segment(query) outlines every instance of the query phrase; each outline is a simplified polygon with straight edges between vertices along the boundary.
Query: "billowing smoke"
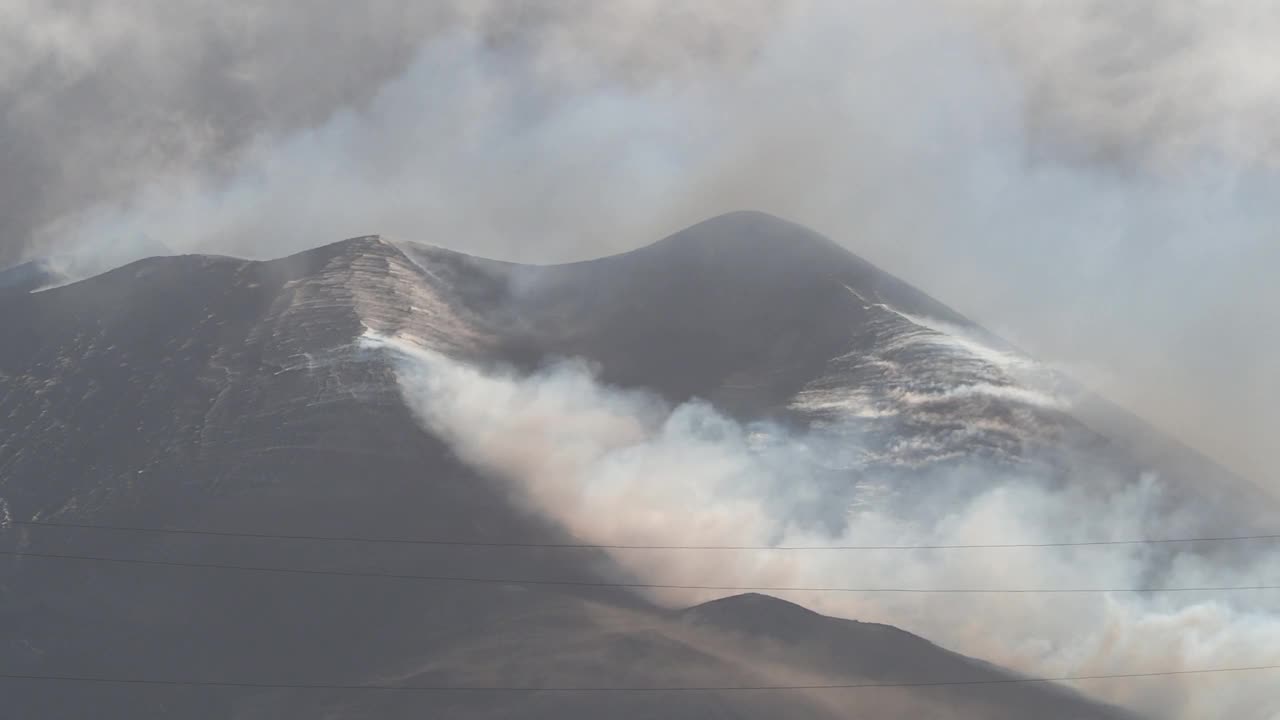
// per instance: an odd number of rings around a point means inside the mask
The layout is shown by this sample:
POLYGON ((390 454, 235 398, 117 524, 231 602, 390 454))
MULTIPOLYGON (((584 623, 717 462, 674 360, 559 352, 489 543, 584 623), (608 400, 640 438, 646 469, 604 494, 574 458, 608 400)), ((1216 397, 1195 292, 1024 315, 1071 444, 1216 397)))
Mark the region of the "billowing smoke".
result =
MULTIPOLYGON (((403 394, 428 429, 447 441, 460 458, 509 488, 529 508, 557 522, 582 542, 605 544, 727 546, 929 545, 1070 542, 1132 538, 1155 526, 1169 538, 1196 533, 1196 509, 1172 503, 1156 477, 1102 491, 1084 481, 1052 485, 1033 473, 981 466, 945 472, 899 503, 891 483, 864 476, 842 494, 831 489, 830 458, 848 456, 849 434, 791 433, 768 423, 744 426, 697 401, 671 408, 649 394, 604 386, 583 363, 567 361, 528 376, 468 366, 405 340, 369 336, 365 341, 395 352, 403 394), (846 506, 831 507, 832 496, 848 497, 846 506)), ((1039 675, 1134 673, 1280 663, 1280 604, 1272 593, 1093 593, 1060 595, 800 592, 774 593, 835 615, 896 624, 949 647, 1039 675)), ((1192 547, 1121 545, 1103 547, 861 551, 614 550, 611 555, 628 579, 671 585, 838 588, 1029 589, 1172 587, 1261 584, 1280 576, 1280 556, 1270 551, 1209 556, 1192 547)), ((1162 718, 1269 717, 1280 711, 1273 675, 1265 673, 1082 682, 1080 690, 1162 718)), ((731 592, 657 589, 654 599, 671 604, 691 603, 731 592)))

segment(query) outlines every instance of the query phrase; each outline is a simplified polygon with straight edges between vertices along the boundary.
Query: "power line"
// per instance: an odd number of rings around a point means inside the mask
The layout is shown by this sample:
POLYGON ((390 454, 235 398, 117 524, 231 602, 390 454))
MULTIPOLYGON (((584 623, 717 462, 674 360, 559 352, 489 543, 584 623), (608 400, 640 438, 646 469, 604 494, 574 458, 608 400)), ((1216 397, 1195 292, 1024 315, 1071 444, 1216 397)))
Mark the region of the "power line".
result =
POLYGON ((1076 547, 1096 546, 1195 543, 1274 540, 1280 539, 1280 534, 1271 534, 1148 539, 1039 543, 904 545, 838 545, 784 546, 720 545, 676 545, 506 542, 320 535, 224 531, 181 528, 160 528, 45 521, 26 521, 10 520, 9 524, 21 526, 100 530, 154 534, 188 535, 260 539, 442 546, 550 549, 651 550, 756 551, 832 551, 994 549, 1076 547))
POLYGON ((702 585, 508 578, 491 578, 460 576, 270 567, 217 563, 191 562, 16 551, 0 551, 0 556, 81 561, 137 565, 320 576, 349 577, 486 584, 643 589, 660 589, 756 592, 894 593, 899 594, 1065 594, 1255 591, 1280 589, 1279 585, 1185 587, 1005 589, 852 588, 824 587, 702 585))
POLYGON ((909 688, 1075 682, 1248 672, 1280 669, 1280 665, 1183 670, 1158 672, 1038 677, 1023 677, 959 681, 939 681, 884 683, 844 683, 800 685, 658 686, 613 687, 571 686, 533 687, 505 686, 452 686, 296 683, 276 683, 241 681, 215 681, 138 678, 115 678, 73 675, 1 674, 0 679, 108 684, 235 688, 277 690, 281 689, 412 692, 604 693, 791 691, 851 689, 909 688))

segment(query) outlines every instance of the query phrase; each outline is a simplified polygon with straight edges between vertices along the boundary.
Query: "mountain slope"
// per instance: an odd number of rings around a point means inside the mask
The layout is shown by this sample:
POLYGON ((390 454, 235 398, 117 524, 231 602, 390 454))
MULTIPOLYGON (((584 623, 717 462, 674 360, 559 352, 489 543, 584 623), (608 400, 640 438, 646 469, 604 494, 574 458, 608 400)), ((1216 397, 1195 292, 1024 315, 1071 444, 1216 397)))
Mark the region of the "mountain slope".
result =
MULTIPOLYGON (((360 344, 368 332, 403 338, 473 365, 535 368, 555 357, 580 356, 599 364, 604 381, 658 392, 673 403, 700 396, 741 419, 768 417, 799 425, 829 424, 879 440, 858 462, 908 472, 973 455, 1019 463, 1067 439, 1121 451, 1059 407, 1048 405, 1000 359, 1012 352, 959 315, 811 232, 768 216, 740 213, 717 218, 634 253, 564 266, 528 267, 483 260, 424 245, 360 237, 267 263, 197 255, 148 259, 66 287, 0 298, 0 518, 322 536, 462 538, 481 543, 571 541, 563 529, 515 504, 506 489, 462 463, 444 442, 421 428, 400 396, 391 359, 360 344), (924 322, 973 334, 969 347, 924 322)), ((675 617, 624 590, 297 576, 245 571, 143 567, 19 557, 0 559, 0 672, 295 683, 662 686, 689 682, 714 686, 925 681, 1011 677, 903 633, 806 615, 795 630, 796 607, 755 598, 705 606, 675 617)), ((612 717, 850 717, 870 706, 875 717, 1023 717, 1029 706, 1047 718, 1122 717, 1122 713, 1037 684, 999 693, 953 688, 878 690, 874 702, 842 690, 807 693, 436 694, 128 687, 5 681, 7 705, 19 716, 82 715, 92 706, 114 718, 172 712, 184 717, 590 717, 608 710, 612 717)), ((44 528, 5 524, 6 549, 156 560, 491 578, 627 579, 603 552, 258 540, 44 528)))

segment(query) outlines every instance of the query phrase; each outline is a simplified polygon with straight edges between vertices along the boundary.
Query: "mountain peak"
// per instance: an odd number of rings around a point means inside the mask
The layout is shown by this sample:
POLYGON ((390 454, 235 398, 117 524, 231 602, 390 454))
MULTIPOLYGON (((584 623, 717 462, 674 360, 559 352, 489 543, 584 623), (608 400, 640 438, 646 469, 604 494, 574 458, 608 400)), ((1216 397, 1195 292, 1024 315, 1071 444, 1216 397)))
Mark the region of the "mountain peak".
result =
POLYGON ((806 227, 798 223, 764 211, 745 209, 741 209, 719 214, 697 223, 690 227, 709 226, 723 226, 752 227, 766 229, 771 228, 778 231, 792 231, 813 232, 806 227))
POLYGON ((688 608, 682 612, 687 618, 715 623, 730 622, 741 622, 749 624, 755 624, 767 621, 775 624, 780 621, 801 622, 814 622, 824 618, 820 614, 802 606, 773 596, 751 592, 720 598, 688 608))
POLYGON ((847 259, 852 254, 824 236, 800 224, 761 211, 741 210, 719 215, 692 225, 649 246, 654 251, 660 250, 671 251, 679 247, 682 251, 720 258, 733 254, 793 255, 804 258, 814 253, 821 254, 837 253, 847 259))

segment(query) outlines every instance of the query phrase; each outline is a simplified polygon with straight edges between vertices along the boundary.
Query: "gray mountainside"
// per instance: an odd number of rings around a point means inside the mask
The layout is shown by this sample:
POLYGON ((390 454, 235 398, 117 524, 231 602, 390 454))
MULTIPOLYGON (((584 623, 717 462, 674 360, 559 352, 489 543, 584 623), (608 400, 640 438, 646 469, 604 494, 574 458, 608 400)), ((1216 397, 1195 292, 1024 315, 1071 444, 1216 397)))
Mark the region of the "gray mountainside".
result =
MULTIPOLYGON (((1132 483, 1153 458, 1177 457, 1165 472, 1172 484, 1206 504, 1206 528, 1248 525, 1257 501, 1249 487, 1096 399, 1070 407, 1056 398, 1085 395, 941 304, 810 231, 759 213, 717 217, 633 253, 580 263, 536 268, 483 260, 425 245, 362 236, 268 263, 202 255, 150 258, 62 288, 0 295, 0 536, 11 555, 0 558, 0 673, 240 682, 270 685, 580 687, 744 686, 1001 680, 1012 674, 891 627, 826 617, 759 594, 725 598, 679 612, 662 609, 623 589, 313 575, 28 557, 51 554, 416 575, 626 581, 604 554, 589 550, 424 546, 55 529, 10 523, 25 520, 296 535, 462 539, 483 543, 572 543, 562 529, 516 506, 503 487, 466 466, 416 422, 399 393, 391 359, 358 343, 365 332, 409 336, 464 362, 534 369, 556 356, 594 360, 607 383, 651 390, 673 402, 702 397, 733 417, 833 428, 860 437, 859 451, 833 470, 831 505, 865 472, 895 478, 904 498, 938 468, 975 460, 1013 468, 1030 464, 1069 481, 1081 448, 1098 463, 1097 483, 1132 483)), ((1119 718, 1126 714, 1046 684, 768 692, 402 692, 276 687, 197 687, 0 680, 5 714, 15 717, 309 717, 1019 718, 1119 718)))

